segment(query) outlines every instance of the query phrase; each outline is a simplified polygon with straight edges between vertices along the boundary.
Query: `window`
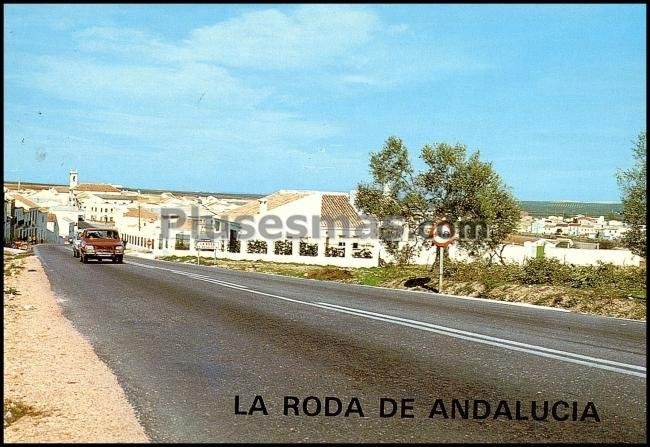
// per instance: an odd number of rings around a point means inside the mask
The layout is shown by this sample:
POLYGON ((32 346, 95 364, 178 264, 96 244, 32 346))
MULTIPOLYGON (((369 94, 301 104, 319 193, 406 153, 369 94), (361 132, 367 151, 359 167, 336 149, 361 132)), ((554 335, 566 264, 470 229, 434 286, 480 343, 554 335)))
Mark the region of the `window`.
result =
POLYGON ((119 235, 117 231, 109 230, 92 230, 92 231, 88 233, 88 237, 91 238, 100 238, 107 239, 105 238, 115 239, 119 239, 119 235))
POLYGON ((175 249, 180 250, 189 250, 190 246, 190 234, 186 235, 182 233, 178 233, 176 237, 175 249))

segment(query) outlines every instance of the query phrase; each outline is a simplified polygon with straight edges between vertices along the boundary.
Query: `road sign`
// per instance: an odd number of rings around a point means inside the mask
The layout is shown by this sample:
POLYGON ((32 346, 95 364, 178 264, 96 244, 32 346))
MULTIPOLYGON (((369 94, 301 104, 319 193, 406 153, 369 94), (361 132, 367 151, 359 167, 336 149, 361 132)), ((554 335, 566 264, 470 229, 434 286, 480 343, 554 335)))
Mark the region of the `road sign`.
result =
POLYGON ((458 237, 455 231, 453 224, 447 221, 441 221, 433 226, 430 231, 431 240, 434 245, 438 247, 445 248, 454 242, 458 237))
POLYGON ((210 240, 200 240, 196 242, 196 249, 199 250, 215 250, 216 248, 216 241, 210 240))

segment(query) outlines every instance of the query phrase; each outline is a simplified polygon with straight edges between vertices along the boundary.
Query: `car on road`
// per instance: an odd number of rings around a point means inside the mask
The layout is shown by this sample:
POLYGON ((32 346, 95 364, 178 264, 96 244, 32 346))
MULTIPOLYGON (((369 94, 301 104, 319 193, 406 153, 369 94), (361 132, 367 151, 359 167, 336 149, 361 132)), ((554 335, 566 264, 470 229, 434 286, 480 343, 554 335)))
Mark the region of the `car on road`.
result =
MULTIPOLYGON (((79 236, 78 254, 82 263, 87 263, 89 259, 96 259, 100 262, 104 259, 110 259, 115 263, 123 263, 124 246, 117 230, 108 228, 89 228, 83 230, 79 236)), ((75 246, 73 243, 73 251, 75 246)))

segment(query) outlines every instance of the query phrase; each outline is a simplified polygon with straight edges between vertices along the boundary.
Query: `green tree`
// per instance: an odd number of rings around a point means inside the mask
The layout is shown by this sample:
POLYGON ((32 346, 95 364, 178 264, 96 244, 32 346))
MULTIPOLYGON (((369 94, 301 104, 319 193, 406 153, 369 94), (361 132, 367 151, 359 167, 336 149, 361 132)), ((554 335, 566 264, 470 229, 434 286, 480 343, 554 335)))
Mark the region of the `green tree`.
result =
MULTIPOLYGON (((391 135, 386 141, 382 149, 370 155, 370 170, 373 182, 359 184, 355 204, 364 212, 377 218, 385 229, 389 219, 398 217, 413 230, 424 221, 436 222, 447 220, 456 223, 457 230, 468 222, 481 223, 490 233, 484 231, 477 235, 473 232, 471 238, 461 238, 457 243, 472 255, 491 253, 500 257, 499 247, 508 234, 514 231, 521 216, 521 209, 509 189, 504 184, 489 162, 480 161, 479 151, 467 155, 467 147, 461 144, 451 145, 444 143, 423 146, 420 156, 427 168, 417 173, 410 163, 407 148, 401 139, 391 135)), ((380 238, 386 243, 395 233, 389 231, 380 233, 380 238)), ((415 253, 409 246, 402 248, 409 260, 415 253)), ((386 244, 396 252, 395 244, 386 244)))
POLYGON ((618 184, 622 194, 623 213, 623 221, 629 225, 630 229, 623 235, 623 243, 627 247, 634 253, 644 258, 646 257, 646 234, 645 230, 646 220, 646 131, 640 133, 634 145, 633 150, 634 166, 627 170, 619 170, 617 177, 618 184))

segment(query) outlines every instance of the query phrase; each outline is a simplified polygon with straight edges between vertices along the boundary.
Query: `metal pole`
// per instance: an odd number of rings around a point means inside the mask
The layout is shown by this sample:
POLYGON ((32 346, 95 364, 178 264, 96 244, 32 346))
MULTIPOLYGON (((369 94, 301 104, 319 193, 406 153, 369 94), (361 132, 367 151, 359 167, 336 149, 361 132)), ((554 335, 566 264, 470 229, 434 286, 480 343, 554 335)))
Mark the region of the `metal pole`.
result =
POLYGON ((197 253, 197 265, 200 265, 200 251, 198 247, 196 247, 197 253))
POLYGON ((443 273, 443 265, 444 253, 444 249, 443 247, 439 247, 439 254, 440 258, 439 263, 439 283, 438 292, 442 294, 443 273))

